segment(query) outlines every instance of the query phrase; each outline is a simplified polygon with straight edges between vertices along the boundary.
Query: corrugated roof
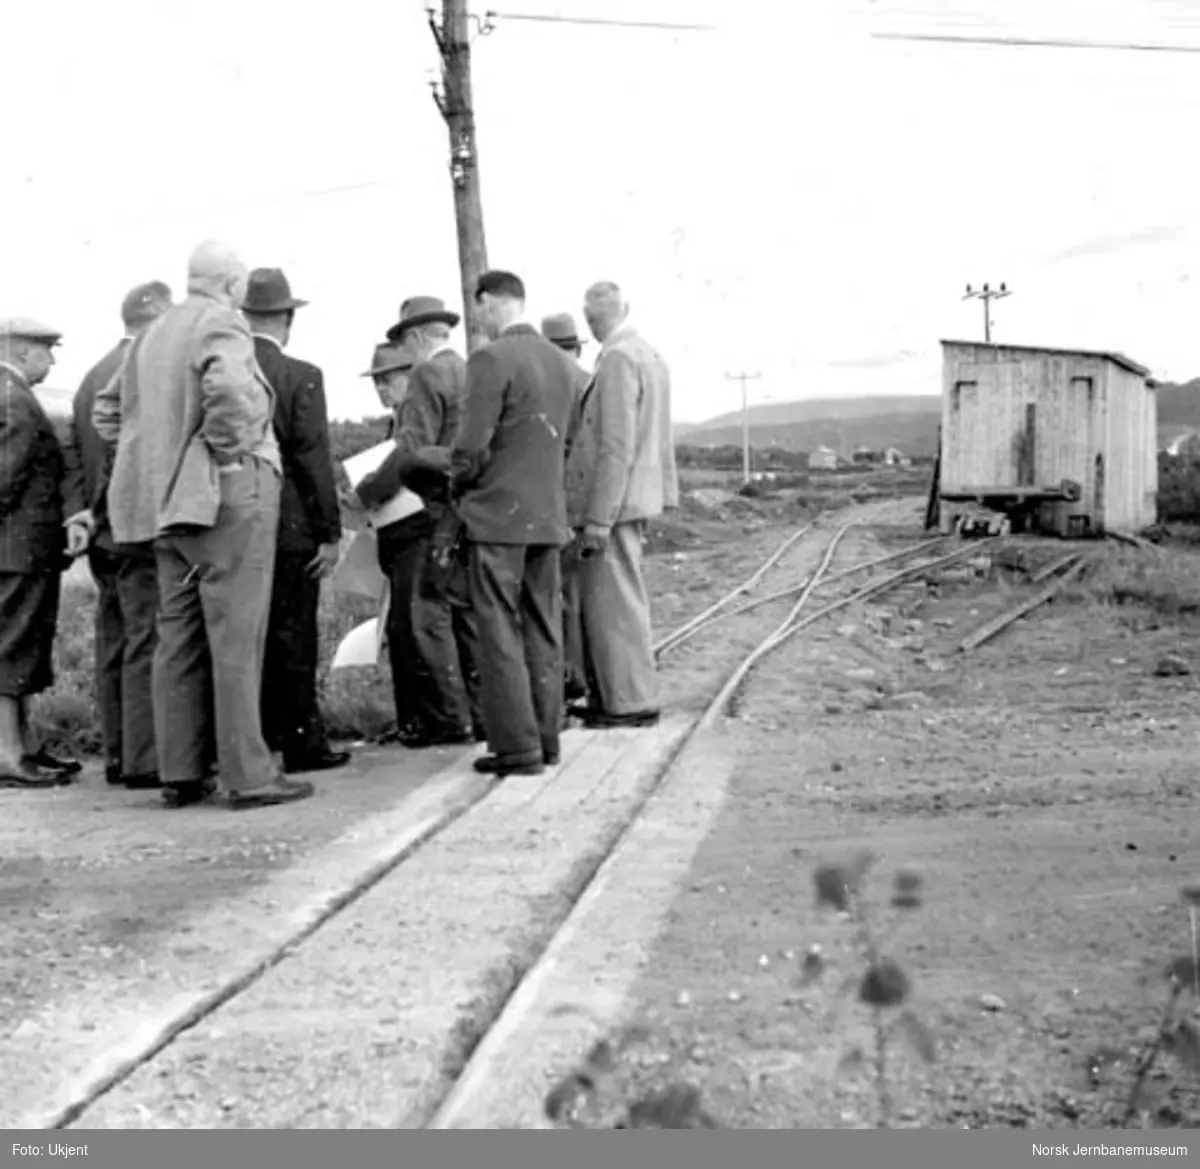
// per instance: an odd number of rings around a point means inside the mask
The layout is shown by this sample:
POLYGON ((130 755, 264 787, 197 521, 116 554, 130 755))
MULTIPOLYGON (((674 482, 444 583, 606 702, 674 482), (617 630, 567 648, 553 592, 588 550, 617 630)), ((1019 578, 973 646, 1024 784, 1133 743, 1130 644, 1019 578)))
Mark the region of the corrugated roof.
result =
POLYGON ((943 340, 939 344, 968 347, 998 349, 1011 349, 1067 356, 1082 356, 1099 358, 1109 360, 1142 377, 1149 377, 1150 370, 1119 352, 1061 348, 1018 344, 1000 344, 977 341, 943 340))

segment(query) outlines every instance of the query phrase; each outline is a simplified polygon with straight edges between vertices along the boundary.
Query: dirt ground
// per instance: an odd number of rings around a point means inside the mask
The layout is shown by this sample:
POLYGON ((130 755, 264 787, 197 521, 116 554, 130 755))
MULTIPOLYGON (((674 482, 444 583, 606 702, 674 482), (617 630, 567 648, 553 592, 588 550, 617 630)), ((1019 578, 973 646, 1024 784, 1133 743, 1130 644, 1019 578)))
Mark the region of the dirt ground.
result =
MULTIPOLYGON (((936 1059, 928 1066, 892 1031, 886 1064, 894 1126, 1098 1127, 1123 1113, 1135 1055, 1154 1034, 1167 989, 1163 968, 1193 947, 1181 886, 1200 883, 1195 796, 1197 683, 1192 675, 1155 676, 1166 653, 1200 664, 1200 621, 1092 602, 1084 590, 1046 606, 969 655, 956 652, 961 637, 1038 587, 1000 571, 959 567, 935 587, 907 586, 870 607, 830 618, 775 652, 753 677, 726 729, 741 759, 728 808, 703 847, 640 986, 636 1019, 653 1034, 617 1082, 621 1098, 673 1081, 697 1085, 717 1123, 734 1127, 858 1127, 877 1123, 871 1016, 853 1000, 862 954, 846 917, 815 905, 814 868, 868 849, 876 858, 863 893, 882 952, 902 963, 915 987, 910 1007, 936 1040, 936 1059), (922 878, 921 908, 892 910, 888 882, 903 867, 922 878), (805 954, 820 946, 825 972, 813 983, 804 974, 805 954)), ((1193 1127, 1200 1121, 1198 1082, 1167 1057, 1151 1072, 1138 1124, 1193 1127)), ((881 554, 904 533, 882 531, 844 541, 845 563, 881 554)), ((1062 557, 1062 543, 1033 541, 1025 546, 1031 563, 1062 557)), ((1200 571, 1196 554, 1173 552, 1176 576, 1200 571)))

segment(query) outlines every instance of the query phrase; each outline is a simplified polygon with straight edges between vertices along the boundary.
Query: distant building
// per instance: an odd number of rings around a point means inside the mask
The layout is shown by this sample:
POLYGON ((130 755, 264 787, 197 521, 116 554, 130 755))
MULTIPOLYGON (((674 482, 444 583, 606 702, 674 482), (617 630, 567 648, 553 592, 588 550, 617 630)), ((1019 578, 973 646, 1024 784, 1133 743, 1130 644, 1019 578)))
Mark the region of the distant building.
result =
POLYGON ((1168 443, 1164 452, 1173 457, 1182 457, 1192 460, 1200 460, 1200 432, 1193 430, 1188 430, 1178 435, 1168 443))
POLYGON ((911 464, 911 460, 899 450, 895 448, 888 448, 883 454, 883 461, 887 466, 906 467, 911 464))
POLYGON ((815 470, 836 470, 839 464, 839 455, 829 447, 822 445, 809 454, 809 468, 815 470))
MULTIPOLYGON (((1157 512, 1158 464, 1157 396, 1147 369, 1118 353, 943 340, 943 415, 939 498, 1027 501, 1036 527, 1068 536, 1115 531, 1135 532, 1154 523, 1157 512)), ((942 508, 943 522, 951 519, 952 508, 942 508)))

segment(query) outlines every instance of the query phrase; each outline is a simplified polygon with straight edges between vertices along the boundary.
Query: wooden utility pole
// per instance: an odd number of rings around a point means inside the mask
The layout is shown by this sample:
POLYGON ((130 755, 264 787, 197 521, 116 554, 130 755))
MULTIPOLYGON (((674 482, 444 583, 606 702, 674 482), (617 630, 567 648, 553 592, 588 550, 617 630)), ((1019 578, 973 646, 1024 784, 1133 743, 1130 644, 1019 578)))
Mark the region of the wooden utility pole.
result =
POLYGON ((991 331, 990 302, 995 299, 1000 299, 1011 295, 1011 290, 1007 290, 1005 283, 1000 284, 999 290, 991 290, 986 282, 980 290, 973 290, 969 283, 966 287, 966 293, 963 299, 979 298, 982 302, 984 311, 984 323, 985 343, 991 344, 991 331))
POLYGON ((738 372, 725 374, 727 380, 735 380, 741 382, 742 404, 743 456, 743 480, 746 485, 751 481, 748 399, 746 382, 750 380, 754 380, 760 377, 759 373, 738 372))
POLYGON ((449 167, 453 185, 463 305, 463 319, 469 353, 473 353, 488 341, 479 323, 474 294, 477 279, 487 268, 487 264, 470 68, 470 30, 467 0, 444 0, 440 27, 433 8, 428 9, 429 22, 442 62, 442 84, 434 87, 434 99, 448 127, 450 151, 449 167))

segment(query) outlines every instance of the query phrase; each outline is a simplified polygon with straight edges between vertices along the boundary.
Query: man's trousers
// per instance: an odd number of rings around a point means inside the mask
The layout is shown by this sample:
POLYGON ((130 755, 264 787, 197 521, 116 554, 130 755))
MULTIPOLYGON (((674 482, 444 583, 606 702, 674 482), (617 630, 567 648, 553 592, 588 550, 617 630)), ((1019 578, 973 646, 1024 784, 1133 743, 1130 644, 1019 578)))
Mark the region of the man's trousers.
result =
POLYGON ((280 476, 267 464, 250 456, 233 468, 221 471, 222 503, 213 528, 163 536, 156 541, 160 602, 157 649, 154 658, 154 698, 160 777, 166 785, 203 781, 215 761, 225 791, 243 793, 277 783, 280 775, 261 732, 260 701, 279 512, 280 476))
POLYGON ((95 615, 95 683, 106 765, 126 778, 158 773, 153 700, 153 661, 157 638, 156 624, 159 594, 155 553, 152 543, 109 547, 93 546, 88 555, 90 569, 99 591, 95 615))
POLYGON ((632 715, 658 709, 657 673, 652 646, 649 602, 642 574, 642 542, 645 525, 641 520, 613 525, 605 553, 580 559, 577 566, 580 613, 583 634, 585 671, 592 704, 607 715, 632 715))
POLYGON ((378 530, 379 567, 389 579, 390 598, 386 632, 398 726, 401 730, 416 728, 431 735, 452 737, 470 731, 474 723, 472 698, 477 686, 472 641, 471 613, 453 604, 448 594, 435 594, 422 584, 430 543, 429 517, 420 514, 378 530))
POLYGON ((299 765, 328 753, 329 747, 317 698, 317 675, 319 655, 318 615, 322 582, 306 571, 317 551, 276 553, 264 664, 261 706, 263 733, 270 750, 282 752, 286 766, 299 765))
POLYGON ((563 713, 562 607, 560 552, 558 546, 518 546, 470 542, 469 547, 470 592, 478 639, 481 707, 490 752, 506 761, 532 763, 558 753, 563 713))

